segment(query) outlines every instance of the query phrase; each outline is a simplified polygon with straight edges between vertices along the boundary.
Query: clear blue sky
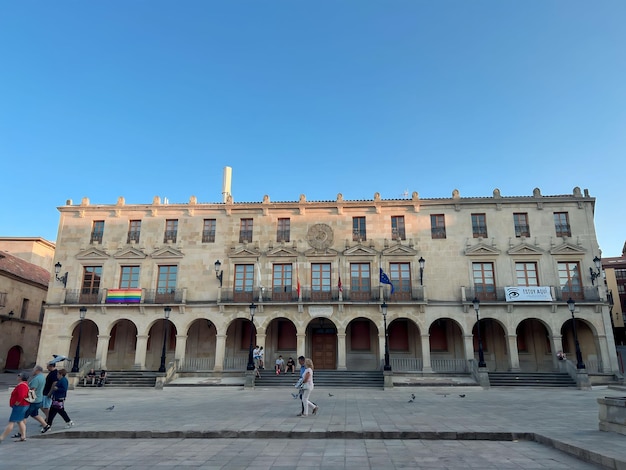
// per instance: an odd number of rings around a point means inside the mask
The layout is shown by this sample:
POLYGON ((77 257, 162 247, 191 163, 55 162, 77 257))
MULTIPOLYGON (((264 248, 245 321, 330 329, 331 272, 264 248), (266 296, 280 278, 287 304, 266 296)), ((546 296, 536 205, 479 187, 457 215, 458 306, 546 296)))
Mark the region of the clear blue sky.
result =
POLYGON ((58 224, 57 206, 87 196, 93 204, 114 204, 120 195, 129 203, 150 203, 155 195, 186 203, 193 194, 202 202, 221 202, 222 168, 232 166, 234 201, 260 201, 265 193, 274 201, 295 200, 304 192, 309 200, 333 200, 340 191, 346 199, 371 199, 376 191, 384 198, 399 198, 405 190, 418 192, 422 198, 449 197, 456 187, 463 196, 490 196, 495 187, 505 196, 530 195, 536 186, 545 194, 570 194, 576 185, 596 196, 596 229, 603 256, 619 256, 626 237, 623 181, 626 137, 626 1, 472 1, 266 0, 208 1, 109 0, 105 1, 5 1, 0 8, 0 236, 40 236, 55 241, 58 224))

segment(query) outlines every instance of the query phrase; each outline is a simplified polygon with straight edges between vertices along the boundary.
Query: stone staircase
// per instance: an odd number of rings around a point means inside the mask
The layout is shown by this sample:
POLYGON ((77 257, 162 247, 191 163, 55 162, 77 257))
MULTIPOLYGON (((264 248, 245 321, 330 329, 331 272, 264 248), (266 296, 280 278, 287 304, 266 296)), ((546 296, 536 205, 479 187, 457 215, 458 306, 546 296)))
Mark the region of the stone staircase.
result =
MULTIPOLYGON (((314 370, 314 383, 316 387, 345 388, 372 388, 383 389, 384 385, 384 380, 382 371, 346 371, 324 370, 314 370)), ((281 374, 277 376, 271 369, 260 370, 261 376, 256 378, 255 383, 255 387, 292 387, 297 381, 299 377, 299 371, 294 374, 281 374)))
POLYGON ((576 382, 566 373, 514 372, 489 372, 488 374, 491 387, 577 387, 576 382))
MULTIPOLYGON (((156 378, 165 374, 153 371, 137 371, 107 371, 107 375, 105 387, 114 387, 118 388, 125 387, 149 387, 154 388, 156 384, 156 378)), ((88 380, 87 385, 83 385, 82 379, 77 385, 79 387, 92 387, 91 383, 88 380)))

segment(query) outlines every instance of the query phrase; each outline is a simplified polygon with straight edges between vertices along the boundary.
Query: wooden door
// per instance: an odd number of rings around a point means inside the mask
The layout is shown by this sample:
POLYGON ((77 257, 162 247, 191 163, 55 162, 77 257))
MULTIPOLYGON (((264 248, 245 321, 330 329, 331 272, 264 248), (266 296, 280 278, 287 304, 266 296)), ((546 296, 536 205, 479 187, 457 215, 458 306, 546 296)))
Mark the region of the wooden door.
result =
POLYGON ((8 351, 5 365, 5 369, 11 370, 15 370, 20 368, 21 350, 19 346, 14 346, 8 351))
POLYGON ((337 344, 336 335, 335 333, 313 333, 312 340, 312 352, 311 356, 315 369, 329 369, 333 370, 336 369, 337 344))

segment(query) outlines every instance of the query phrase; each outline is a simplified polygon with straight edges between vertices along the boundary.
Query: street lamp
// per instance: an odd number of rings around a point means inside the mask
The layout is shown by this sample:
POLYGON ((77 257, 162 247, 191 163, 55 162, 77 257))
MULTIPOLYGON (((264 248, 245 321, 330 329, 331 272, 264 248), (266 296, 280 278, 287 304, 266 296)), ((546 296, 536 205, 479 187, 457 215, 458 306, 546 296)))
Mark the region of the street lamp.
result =
POLYGON ((85 307, 81 307, 79 311, 80 318, 79 327, 79 331, 76 350, 74 359, 71 371, 72 373, 76 373, 80 370, 79 366, 80 354, 80 346, 82 331, 82 323, 86 315, 87 310, 85 307))
POLYGON ((214 264, 215 268, 216 276, 219 281, 220 285, 220 287, 222 287, 223 279, 223 270, 219 269, 221 268, 221 263, 218 259, 214 264))
POLYGON ((423 274, 425 263, 425 259, 424 261, 423 257, 419 257, 421 258, 418 260, 420 272, 420 285, 423 285, 423 274))
POLYGON ((593 260, 594 264, 596 268, 596 272, 592 267, 589 268, 591 280, 593 286, 595 284, 595 280, 601 275, 601 270, 602 266, 601 259, 597 256, 595 256, 593 260))
POLYGON ((165 366, 166 356, 166 348, 168 320, 172 309, 168 306, 164 308, 164 314, 163 331, 164 329, 163 338, 163 342, 161 360, 160 366, 158 372, 165 372, 166 370, 165 366))
POLYGON ((479 310, 480 306, 480 300, 475 296, 472 302, 474 309, 476 313, 477 321, 477 330, 478 346, 479 360, 478 367, 487 367, 484 359, 484 354, 482 341, 481 337, 480 322, 479 310))
POLYGON ((253 302, 249 305, 250 315, 250 319, 251 323, 250 328, 250 339, 249 352, 247 368, 248 371, 251 371, 255 369, 253 355, 253 343, 254 323, 253 321, 257 306, 253 302))
POLYGON ((64 287, 66 287, 68 276, 68 272, 65 272, 64 276, 59 277, 59 274, 63 265, 59 262, 58 261, 55 265, 55 274, 56 280, 63 283, 64 287))
POLYGON ((392 369, 390 362, 389 354, 388 337, 387 323, 386 319, 387 313, 387 305, 384 300, 382 306, 381 304, 381 309, 384 321, 385 346, 384 361, 385 361, 384 368, 385 371, 391 371, 392 369))
POLYGON ((576 322, 574 315, 575 307, 575 301, 570 297, 567 302, 567 304, 572 316, 573 328, 573 332, 575 344, 575 350, 577 362, 576 369, 585 369, 586 367, 583 361, 579 343, 577 335, 576 322))

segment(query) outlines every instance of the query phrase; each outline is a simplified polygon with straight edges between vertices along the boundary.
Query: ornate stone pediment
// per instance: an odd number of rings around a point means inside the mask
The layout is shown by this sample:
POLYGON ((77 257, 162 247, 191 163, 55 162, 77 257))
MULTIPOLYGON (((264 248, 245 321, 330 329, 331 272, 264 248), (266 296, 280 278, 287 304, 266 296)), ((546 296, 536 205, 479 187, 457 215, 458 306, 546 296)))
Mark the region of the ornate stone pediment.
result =
POLYGON ((377 256, 379 253, 375 250, 369 247, 365 246, 361 244, 355 246, 345 250, 342 255, 349 256, 377 256))
POLYGON ((279 246, 267 252, 266 256, 271 257, 296 257, 300 254, 297 251, 287 247, 283 246, 279 246))
POLYGON ((125 248, 115 253, 112 257, 119 259, 144 259, 147 255, 142 251, 138 249, 130 247, 131 248, 125 248))
POLYGON ((464 254, 467 256, 490 256, 499 255, 500 251, 495 248, 484 243, 479 243, 475 245, 466 249, 464 254))
POLYGON ((540 249, 527 243, 522 243, 508 250, 508 255, 540 255, 544 252, 540 249))
POLYGON ((383 250, 382 254, 385 256, 415 256, 419 253, 416 250, 408 246, 400 244, 396 244, 387 248, 383 250))
POLYGON ((582 255, 586 253, 586 251, 575 245, 566 242, 562 244, 551 249, 550 252, 553 255, 582 255))
POLYGON ((257 258, 261 256, 261 254, 258 250, 246 245, 244 245, 234 249, 230 252, 228 256, 232 258, 257 258))
POLYGON ((181 258, 185 255, 181 251, 171 247, 166 247, 159 249, 154 252, 150 255, 152 258, 159 259, 181 258))
POLYGON ((308 257, 334 257, 338 255, 339 254, 336 250, 328 248, 324 250, 317 250, 313 249, 307 250, 304 254, 308 257))
POLYGON ((101 260, 108 259, 109 255, 105 251, 92 247, 89 248, 78 253, 76 256, 77 259, 90 260, 101 260))

